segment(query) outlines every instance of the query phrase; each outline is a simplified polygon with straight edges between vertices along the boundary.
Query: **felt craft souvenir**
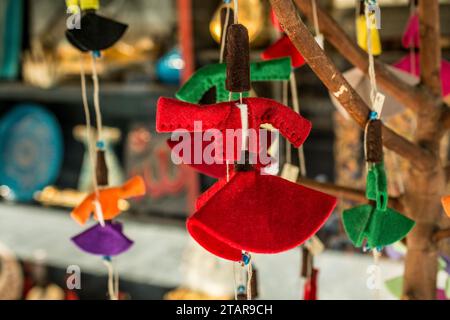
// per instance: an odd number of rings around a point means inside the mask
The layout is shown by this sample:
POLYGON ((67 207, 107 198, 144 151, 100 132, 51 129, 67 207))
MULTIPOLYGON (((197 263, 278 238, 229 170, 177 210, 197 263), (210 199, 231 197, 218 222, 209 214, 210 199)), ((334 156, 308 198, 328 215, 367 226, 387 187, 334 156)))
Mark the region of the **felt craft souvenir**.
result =
MULTIPOLYGON (((356 18, 356 28, 357 42, 360 47, 368 53, 368 29, 366 23, 366 17, 363 13, 356 18)), ((382 50, 380 38, 378 29, 373 25, 370 27, 371 45, 371 50, 373 55, 376 56, 381 54, 382 50)))
POLYGON ((405 48, 418 48, 420 45, 419 23, 419 19, 418 14, 414 14, 409 17, 406 28, 402 37, 402 46, 405 48))
MULTIPOLYGON (((275 176, 263 175, 257 169, 250 166, 250 171, 231 172, 230 180, 221 179, 203 194, 199 198, 196 206, 197 210, 187 223, 188 230, 194 239, 207 250, 223 258, 239 262, 242 258, 242 251, 261 253, 275 253, 290 249, 300 244, 315 233, 329 216, 336 203, 335 198, 288 181, 275 176)), ((158 100, 156 122, 157 132, 169 132, 179 129, 194 131, 194 121, 202 121, 202 130, 214 128, 220 130, 242 128, 240 108, 236 107, 236 102, 230 102, 199 106, 164 97, 158 100)), ((244 98, 242 103, 248 107, 248 128, 258 129, 262 123, 270 123, 282 133, 295 147, 299 147, 304 141, 309 133, 311 125, 308 121, 287 107, 272 100, 263 98, 244 98)))
MULTIPOLYGON (((209 105, 196 105, 165 97, 161 97, 157 102, 156 128, 157 132, 172 132, 178 129, 183 129, 190 132, 199 131, 205 131, 209 129, 217 129, 223 132, 227 129, 241 129, 240 109, 236 107, 236 102, 226 102, 209 105), (194 128, 194 121, 202 121, 202 128, 194 128)), ((311 127, 311 123, 307 120, 296 113, 291 109, 273 100, 264 98, 243 98, 243 103, 248 106, 248 122, 249 127, 259 133, 260 124, 269 123, 280 130, 281 134, 288 138, 295 147, 299 147, 303 143, 310 131, 311 127)), ((222 155, 215 155, 220 159, 235 161, 240 159, 241 154, 238 151, 230 155, 223 151, 222 155)), ((260 149, 259 137, 258 134, 255 138, 257 143, 249 143, 249 150, 251 153, 258 154, 260 149)), ((225 141, 218 142, 218 150, 226 150, 226 138, 225 141)), ((240 138, 240 134, 236 134, 237 140, 239 145, 240 138)))
POLYGON ((298 68, 304 65, 306 62, 304 58, 297 49, 286 34, 281 37, 281 38, 271 45, 260 55, 263 60, 268 60, 280 58, 285 57, 291 57, 291 64, 293 68, 298 68))
POLYGON ((304 288, 304 300, 317 300, 317 287, 318 269, 313 268, 311 272, 311 276, 305 281, 304 288))
POLYGON ((122 253, 130 248, 133 243, 133 241, 127 238, 122 231, 123 228, 122 223, 110 221, 106 221, 104 226, 97 224, 76 236, 71 239, 78 247, 84 251, 95 255, 108 256, 114 256, 122 253))
POLYGON ((96 199, 100 204, 104 220, 111 220, 121 213, 120 211, 118 203, 120 199, 125 199, 140 196, 145 194, 145 184, 142 178, 138 176, 135 176, 119 187, 100 188, 98 196, 95 192, 89 195, 72 211, 71 216, 74 220, 83 225, 85 224, 93 212, 95 218, 98 219, 95 204, 96 199))
MULTIPOLYGON (((229 100, 229 92, 225 89, 226 69, 226 63, 220 64, 211 64, 198 69, 189 79, 177 92, 175 96, 180 100, 192 103, 199 103, 206 93, 212 88, 216 88, 216 98, 215 102, 224 102, 229 100)), ((289 58, 283 58, 266 61, 251 62, 250 67, 250 79, 252 82, 261 81, 288 81, 291 71, 290 62, 289 58)), ((232 99, 239 99, 239 94, 233 94, 232 99)), ((244 97, 248 96, 248 93, 243 93, 244 97)))
MULTIPOLYGON (((226 176, 227 169, 225 162, 218 163, 216 162, 208 164, 203 161, 200 163, 195 163, 193 162, 196 145, 194 138, 194 134, 192 133, 189 135, 191 144, 189 153, 184 151, 182 148, 175 147, 181 142, 169 140, 168 138, 167 143, 172 150, 172 155, 179 159, 183 164, 188 165, 196 170, 201 173, 214 178, 221 178, 226 176)), ((255 155, 254 158, 258 162, 254 165, 258 168, 261 169, 272 163, 276 160, 267 153, 267 150, 263 150, 262 146, 259 155, 255 155)), ((209 141, 202 141, 201 149, 200 150, 202 154, 205 149, 213 142, 209 141)), ((271 144, 270 135, 268 135, 268 139, 266 145, 268 150, 271 144)))
POLYGON ((73 28, 66 30, 66 36, 69 42, 81 51, 99 51, 107 49, 116 43, 123 35, 127 29, 127 25, 99 15, 95 12, 99 9, 99 0, 80 0, 80 4, 82 15, 80 22, 80 28, 73 28))
POLYGON ((366 191, 366 197, 373 202, 343 211, 343 223, 345 231, 352 242, 356 247, 362 246, 365 239, 367 240, 366 246, 371 249, 376 248, 381 248, 401 240, 411 230, 415 222, 392 209, 387 207, 388 200, 387 189, 387 182, 383 162, 372 165, 368 172, 366 191))
POLYGON ((450 196, 445 196, 441 198, 441 202, 445 212, 447 215, 448 216, 450 217, 450 196))
MULTIPOLYGON (((403 35, 402 41, 402 45, 406 48, 420 48, 420 42, 419 23, 418 16, 419 15, 415 14, 410 17, 406 29, 403 35)), ((395 66, 394 67, 418 77, 420 76, 420 56, 418 52, 411 52, 392 65, 395 66)), ((450 96, 450 62, 443 59, 441 62, 441 72, 442 94, 445 100, 450 96)))
POLYGON ((257 253, 276 253, 291 249, 299 245, 316 233, 330 215, 336 204, 336 198, 275 176, 263 175, 257 170, 233 172, 228 182, 220 180, 198 200, 197 211, 187 220, 187 227, 190 234, 199 244, 212 253, 222 258, 239 262, 242 258, 242 250, 257 253))
MULTIPOLYGON (((421 72, 420 63, 420 57, 419 53, 410 53, 392 65, 396 68, 409 73, 419 78, 421 72)), ((442 94, 444 99, 448 99, 450 95, 450 62, 446 60, 441 60, 441 76, 442 94)))
POLYGON ((226 61, 226 89, 231 92, 246 92, 250 90, 250 72, 249 41, 247 28, 241 24, 231 24, 227 30, 227 37, 226 46, 227 50, 226 61))

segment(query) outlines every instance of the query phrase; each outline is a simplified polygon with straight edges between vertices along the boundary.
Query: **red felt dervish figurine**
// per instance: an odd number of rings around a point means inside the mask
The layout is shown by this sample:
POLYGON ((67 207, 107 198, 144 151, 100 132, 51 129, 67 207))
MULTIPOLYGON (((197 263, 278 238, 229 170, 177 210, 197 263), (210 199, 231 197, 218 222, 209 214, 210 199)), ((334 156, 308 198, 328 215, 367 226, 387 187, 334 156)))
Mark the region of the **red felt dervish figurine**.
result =
MULTIPOLYGON (((187 228, 192 237, 203 247, 217 256, 234 261, 241 261, 243 251, 258 253, 277 253, 296 247, 315 234, 327 219, 336 205, 336 198, 275 176, 262 174, 256 166, 248 165, 236 165, 230 172, 229 178, 221 179, 197 199, 196 212, 187 220, 187 228)), ((311 130, 311 123, 288 107, 270 99, 262 98, 244 98, 241 102, 235 101, 206 105, 197 105, 163 97, 158 100, 156 122, 156 131, 161 132, 170 132, 183 129, 189 132, 217 129, 221 131, 243 129, 243 123, 250 129, 259 130, 261 124, 270 123, 282 133, 295 147, 299 147, 305 140, 311 130), (247 115, 244 121, 241 105, 246 106, 247 115), (201 129, 194 126, 194 121, 202 121, 201 129)), ((242 130, 243 134, 248 130, 242 130)))

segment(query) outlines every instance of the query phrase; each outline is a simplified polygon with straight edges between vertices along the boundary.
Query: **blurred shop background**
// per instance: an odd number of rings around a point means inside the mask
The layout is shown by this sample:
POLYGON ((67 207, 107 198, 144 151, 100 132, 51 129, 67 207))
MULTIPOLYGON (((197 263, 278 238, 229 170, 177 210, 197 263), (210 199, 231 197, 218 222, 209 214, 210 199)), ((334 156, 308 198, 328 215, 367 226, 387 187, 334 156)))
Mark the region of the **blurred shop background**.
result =
MULTIPOLYGON (((63 0, 0 0, 0 298, 28 299, 106 299, 107 272, 101 260, 79 251, 69 239, 82 229, 70 220, 69 212, 89 190, 89 165, 79 78, 79 53, 65 40, 66 8, 63 0), (81 290, 71 290, 66 287, 67 267, 76 265, 82 270, 81 290), (9 129, 19 123, 28 128, 19 135, 11 135, 9 129)), ((193 245, 185 229, 185 220, 197 195, 208 188, 214 180, 185 167, 172 164, 165 136, 155 133, 155 109, 158 96, 173 97, 180 84, 180 74, 186 63, 180 53, 180 30, 186 27, 179 11, 181 0, 101 0, 101 13, 128 24, 128 30, 118 44, 104 52, 98 64, 101 92, 100 96, 107 143, 111 184, 119 184, 134 173, 144 176, 147 192, 145 196, 125 202, 126 213, 118 219, 124 221, 127 233, 135 242, 134 247, 117 259, 122 299, 233 298, 233 269, 222 268, 223 261, 207 263, 191 249, 193 245)), ((358 128, 341 116, 331 102, 328 92, 307 65, 296 73, 302 114, 313 122, 313 131, 304 146, 308 178, 363 187, 362 162, 362 136, 358 128)), ((341 209, 352 204, 341 203, 318 235, 327 248, 316 260, 320 299, 372 299, 375 295, 367 286, 368 268, 373 262, 371 255, 354 249, 344 232, 340 220, 341 209)), ((269 257, 256 254, 255 261, 258 271, 259 298, 276 299, 302 299, 303 285, 300 275, 301 248, 269 257)), ((193 50, 193 66, 197 68, 219 60, 219 47, 211 33, 210 24, 222 2, 218 0, 190 0, 193 35, 193 50)), ((409 15, 408 0, 385 0, 380 2, 384 27, 380 30, 383 48, 382 60, 391 64, 407 53, 401 46, 401 37, 409 15)), ((253 59, 258 61, 261 51, 278 37, 270 21, 270 8, 267 0, 239 0, 245 11, 245 2, 251 3, 252 10, 259 10, 262 18, 247 21, 257 30, 251 45, 253 59)), ((349 34, 354 37, 355 21, 355 1, 322 0, 319 4, 332 14, 349 34)), ((384 255, 380 263, 383 280, 396 279, 402 275, 401 255, 384 255)), ((450 1, 441 1, 443 58, 450 60, 450 1)), ((261 82, 253 88, 259 96, 281 99, 281 85, 261 82)), ((326 43, 325 49, 342 72, 352 67, 326 43)), ((383 298, 396 299, 396 284, 389 289, 383 284, 381 294, 383 298)), ((393 120, 407 128, 411 118, 404 115, 393 120)), ((88 93, 93 93, 89 76, 88 93)))

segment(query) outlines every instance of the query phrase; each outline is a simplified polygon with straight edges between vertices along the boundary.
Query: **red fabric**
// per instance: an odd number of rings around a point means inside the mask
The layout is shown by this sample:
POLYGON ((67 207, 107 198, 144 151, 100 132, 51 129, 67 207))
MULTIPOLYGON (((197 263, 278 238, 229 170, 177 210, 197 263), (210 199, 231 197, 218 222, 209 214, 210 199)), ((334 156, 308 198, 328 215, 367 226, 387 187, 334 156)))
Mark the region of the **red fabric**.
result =
POLYGON ((275 176, 263 175, 256 170, 254 171, 232 173, 228 183, 222 179, 214 185, 199 198, 197 204, 197 210, 187 221, 187 228, 192 237, 207 250, 216 255, 225 259, 236 261, 241 260, 241 252, 245 251, 257 253, 277 253, 296 247, 315 234, 327 219, 336 205, 336 198, 275 176))
POLYGON ((304 285, 304 300, 317 300, 317 282, 318 270, 313 268, 311 276, 306 281, 304 285))
MULTIPOLYGON (((208 105, 201 105, 193 104, 166 97, 161 97, 157 102, 156 129, 157 132, 172 132, 179 129, 183 129, 192 132, 205 131, 209 129, 217 129, 223 132, 227 129, 241 129, 240 111, 235 102, 225 102, 208 105), (194 121, 201 121, 202 129, 194 129, 194 121)), ((295 147, 299 147, 306 139, 311 129, 311 123, 288 107, 273 100, 265 98, 244 98, 243 103, 247 105, 248 111, 248 125, 249 129, 259 130, 261 124, 269 123, 279 130, 281 134, 289 140, 295 147)), ((260 148, 259 144, 250 144, 250 152, 257 153, 260 148)), ((237 135, 237 142, 241 138, 237 135)), ((222 146, 225 149, 225 140, 222 146)), ((228 160, 238 160, 236 158, 228 160)))
POLYGON ((276 16, 276 15, 273 9, 271 9, 270 12, 270 20, 273 26, 277 31, 284 32, 284 31, 276 16))
POLYGON ((285 57, 291 57, 291 65, 295 68, 303 66, 306 62, 304 58, 300 53, 295 46, 291 41, 287 35, 284 35, 278 40, 267 48, 261 55, 262 60, 268 60, 280 58, 285 57))
MULTIPOLYGON (((419 53, 413 53, 413 57, 410 53, 392 65, 395 67, 406 72, 413 74, 413 70, 416 76, 420 76, 420 58, 419 53)), ((441 75, 442 93, 443 97, 450 95, 450 62, 446 60, 441 60, 441 75)))
MULTIPOLYGON (((226 166, 226 162, 219 163, 215 162, 211 164, 208 164, 203 161, 197 164, 192 161, 195 157, 194 153, 195 147, 196 149, 194 135, 193 133, 190 134, 191 148, 189 154, 184 154, 183 149, 173 149, 181 142, 174 140, 168 139, 167 143, 176 158, 180 159, 182 163, 189 166, 193 168, 199 172, 208 176, 219 179, 225 177, 227 169, 226 166)), ((272 158, 267 154, 267 150, 259 150, 266 153, 265 162, 270 158, 272 160, 268 163, 262 163, 261 156, 256 157, 257 163, 257 168, 262 168, 275 161, 276 160, 272 158)), ((202 154, 206 147, 213 142, 207 141, 202 141, 201 150, 202 154)), ((271 144, 270 134, 268 134, 266 148, 269 148, 271 144)), ((225 153, 225 149, 221 152, 225 153)))

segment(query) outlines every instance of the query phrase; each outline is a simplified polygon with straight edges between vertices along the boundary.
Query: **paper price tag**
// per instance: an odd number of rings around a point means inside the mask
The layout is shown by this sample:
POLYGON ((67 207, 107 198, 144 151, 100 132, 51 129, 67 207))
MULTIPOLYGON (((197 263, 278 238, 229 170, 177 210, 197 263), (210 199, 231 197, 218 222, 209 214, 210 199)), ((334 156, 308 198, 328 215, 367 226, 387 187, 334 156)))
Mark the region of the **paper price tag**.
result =
POLYGON ((314 257, 318 255, 324 251, 325 247, 321 240, 316 236, 314 236, 307 240, 304 245, 314 257))
POLYGON ((316 35, 315 38, 316 41, 323 50, 324 48, 324 38, 323 34, 319 33, 321 34, 316 35))
POLYGON ((377 112, 379 118, 381 117, 381 113, 383 108, 385 99, 385 95, 384 95, 379 92, 377 92, 373 106, 374 111, 377 112))
POLYGON ((296 182, 298 178, 300 170, 299 167, 293 165, 288 163, 286 163, 285 165, 284 163, 283 169, 281 175, 281 177, 287 180, 292 182, 296 182))

